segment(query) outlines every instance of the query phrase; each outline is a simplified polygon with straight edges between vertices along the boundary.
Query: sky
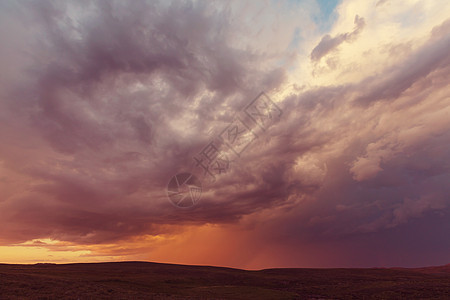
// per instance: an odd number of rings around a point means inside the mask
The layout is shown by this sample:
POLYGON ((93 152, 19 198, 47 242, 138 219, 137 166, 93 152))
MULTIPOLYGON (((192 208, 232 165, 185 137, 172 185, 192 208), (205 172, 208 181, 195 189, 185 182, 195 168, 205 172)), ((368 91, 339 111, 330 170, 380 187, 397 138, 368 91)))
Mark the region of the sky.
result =
POLYGON ((0 1, 0 258, 2 263, 142 261, 223 266, 251 269, 278 267, 413 267, 450 264, 450 10, 450 2, 425 0, 325 1, 12 1, 0 1), (178 207, 169 191, 174 175, 192 173, 196 187, 201 187, 201 197, 190 207, 178 207), (214 162, 220 157, 227 165, 211 177, 209 168, 196 161, 212 145, 218 145, 214 162), (239 136, 239 144, 229 145, 231 128, 248 135, 239 136), (268 113, 259 119, 247 111, 265 106, 268 113))

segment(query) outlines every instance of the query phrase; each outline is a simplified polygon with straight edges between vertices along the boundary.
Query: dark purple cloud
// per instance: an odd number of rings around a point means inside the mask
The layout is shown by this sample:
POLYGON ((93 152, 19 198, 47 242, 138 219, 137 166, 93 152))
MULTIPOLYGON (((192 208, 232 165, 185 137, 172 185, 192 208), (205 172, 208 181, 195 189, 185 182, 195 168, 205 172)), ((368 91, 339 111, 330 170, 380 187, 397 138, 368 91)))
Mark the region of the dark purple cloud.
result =
POLYGON ((337 48, 341 44, 344 42, 352 42, 360 33, 365 27, 365 23, 364 19, 356 15, 354 21, 355 27, 353 31, 351 32, 340 34, 334 37, 332 37, 328 34, 324 36, 316 47, 312 51, 310 56, 312 61, 320 61, 320 59, 337 48))

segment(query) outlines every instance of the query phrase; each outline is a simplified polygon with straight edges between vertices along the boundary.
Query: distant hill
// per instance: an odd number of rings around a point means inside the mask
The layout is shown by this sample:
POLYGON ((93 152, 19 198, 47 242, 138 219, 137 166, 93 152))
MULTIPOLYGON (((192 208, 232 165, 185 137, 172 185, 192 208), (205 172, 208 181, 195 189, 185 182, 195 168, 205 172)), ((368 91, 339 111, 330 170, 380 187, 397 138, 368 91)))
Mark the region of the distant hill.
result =
POLYGON ((391 269, 402 270, 409 270, 423 273, 428 274, 449 274, 450 272, 450 264, 446 264, 448 265, 441 266, 437 266, 418 268, 414 268, 410 269, 406 268, 393 268, 391 269))
POLYGON ((251 271, 229 268, 205 266, 194 266, 141 262, 116 262, 110 263, 65 264, 46 264, 24 265, 0 264, 0 299, 259 299, 440 299, 450 299, 450 265, 412 269, 400 268, 341 269, 303 269, 299 268, 283 269, 268 269, 257 271, 251 271))

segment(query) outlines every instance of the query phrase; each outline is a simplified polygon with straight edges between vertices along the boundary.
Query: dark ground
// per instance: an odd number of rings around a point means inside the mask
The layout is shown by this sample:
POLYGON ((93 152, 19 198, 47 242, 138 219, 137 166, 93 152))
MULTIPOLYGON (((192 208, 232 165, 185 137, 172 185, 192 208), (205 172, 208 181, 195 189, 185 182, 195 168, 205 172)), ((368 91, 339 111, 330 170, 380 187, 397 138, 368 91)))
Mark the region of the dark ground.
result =
POLYGON ((19 265, 0 264, 0 299, 167 299, 450 299, 450 265, 415 269, 269 269, 258 271, 248 271, 228 268, 163 264, 142 262, 120 262, 118 263, 72 264, 57 265, 53 264, 19 265))

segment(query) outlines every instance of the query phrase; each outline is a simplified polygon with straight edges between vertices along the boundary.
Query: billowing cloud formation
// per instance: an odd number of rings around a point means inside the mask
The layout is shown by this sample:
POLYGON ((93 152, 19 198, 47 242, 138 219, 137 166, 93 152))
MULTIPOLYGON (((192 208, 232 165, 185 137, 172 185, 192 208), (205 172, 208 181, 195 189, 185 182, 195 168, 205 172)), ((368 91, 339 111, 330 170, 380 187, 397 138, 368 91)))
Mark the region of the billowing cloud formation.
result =
POLYGON ((292 55, 284 50, 292 40, 291 33, 275 32, 268 38, 264 32, 260 41, 253 36, 266 23, 268 7, 255 7, 249 4, 225 6, 202 3, 155 3, 87 2, 83 4, 44 1, 25 4, 3 3, 4 36, 10 41, 2 58, 10 73, 2 83, 2 174, 2 222, 9 229, 0 236, 6 242, 19 242, 33 238, 51 238, 82 243, 100 243, 142 234, 160 233, 159 227, 169 224, 216 222, 231 222, 253 207, 246 205, 230 215, 220 213, 222 208, 212 204, 210 209, 199 208, 198 216, 182 215, 170 206, 165 194, 166 185, 171 176, 191 164, 193 155, 211 136, 210 131, 225 124, 245 101, 260 92, 261 86, 269 90, 281 85, 285 72, 278 61, 292 55), (231 15, 241 14, 244 9, 250 10, 240 18, 239 23, 231 23, 231 15))
POLYGON ((329 266, 438 264, 447 262, 450 244, 446 234, 449 229, 450 132, 449 103, 450 24, 444 13, 435 14, 436 7, 414 6, 414 13, 424 15, 420 24, 394 19, 412 13, 407 6, 390 7, 390 14, 383 11, 389 4, 345 2, 338 7, 339 19, 330 33, 319 32, 312 20, 317 7, 314 1, 297 4, 186 2, 61 2, 44 1, 1 4, 1 40, 8 41, 0 50, 0 59, 6 71, 0 80, 0 211, 1 241, 5 246, 30 241, 26 246, 42 246, 38 239, 60 240, 60 249, 86 250, 101 256, 258 267, 277 265, 329 266), (215 182, 205 182, 202 201, 192 210, 178 210, 168 202, 165 188, 172 175, 193 168, 193 157, 232 121, 235 115, 263 89, 283 109, 282 119, 257 138, 241 157, 234 157, 229 172, 219 176, 215 182), (381 35, 387 29, 405 34, 402 39, 381 35), (333 53, 333 60, 322 68, 320 59, 333 53), (235 259, 220 251, 235 252, 235 259), (249 251, 238 252, 244 243, 249 251), (343 28, 354 22, 354 30, 343 28), (377 253, 375 245, 385 245, 377 253), (272 251, 281 255, 273 259, 272 251))

